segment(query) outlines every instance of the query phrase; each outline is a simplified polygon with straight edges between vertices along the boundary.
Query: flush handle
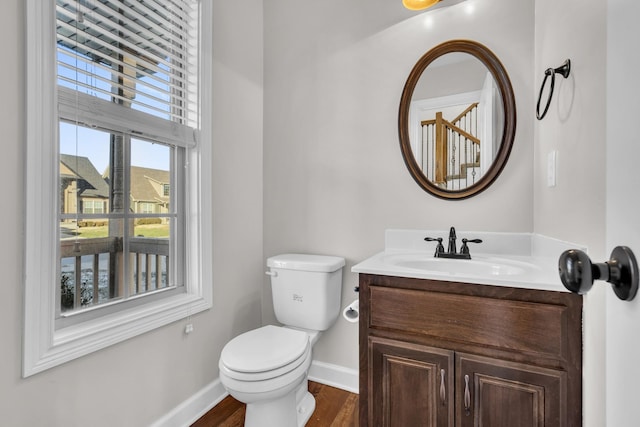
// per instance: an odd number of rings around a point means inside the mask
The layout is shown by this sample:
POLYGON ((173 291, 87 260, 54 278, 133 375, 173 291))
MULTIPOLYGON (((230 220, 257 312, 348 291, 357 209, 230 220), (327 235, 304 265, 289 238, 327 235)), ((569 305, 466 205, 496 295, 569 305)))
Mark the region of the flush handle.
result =
POLYGON ((277 271, 266 271, 265 274, 272 277, 277 277, 277 271))
POLYGON ((631 301, 637 293, 639 281, 638 265, 635 257, 631 249, 625 246, 618 246, 613 249, 609 261, 602 263, 593 263, 585 252, 573 249, 564 252, 559 259, 559 273, 561 281, 568 290, 578 294, 585 294, 590 290, 595 280, 603 280, 609 282, 618 298, 625 301, 631 301))

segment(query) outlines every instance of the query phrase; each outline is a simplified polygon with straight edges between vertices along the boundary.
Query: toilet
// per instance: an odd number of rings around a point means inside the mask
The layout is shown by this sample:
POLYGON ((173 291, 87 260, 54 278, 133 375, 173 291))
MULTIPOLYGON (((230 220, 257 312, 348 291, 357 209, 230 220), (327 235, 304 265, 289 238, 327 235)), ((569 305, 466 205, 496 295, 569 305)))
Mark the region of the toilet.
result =
POLYGON ((312 348, 321 333, 334 324, 340 312, 342 269, 345 264, 344 258, 332 256, 300 254, 284 254, 267 258, 268 274, 271 278, 273 306, 276 317, 283 326, 268 325, 244 333, 234 338, 223 348, 219 362, 220 381, 230 395, 246 404, 245 427, 303 427, 309 419, 315 408, 315 399, 308 391, 308 373, 312 358, 312 348))

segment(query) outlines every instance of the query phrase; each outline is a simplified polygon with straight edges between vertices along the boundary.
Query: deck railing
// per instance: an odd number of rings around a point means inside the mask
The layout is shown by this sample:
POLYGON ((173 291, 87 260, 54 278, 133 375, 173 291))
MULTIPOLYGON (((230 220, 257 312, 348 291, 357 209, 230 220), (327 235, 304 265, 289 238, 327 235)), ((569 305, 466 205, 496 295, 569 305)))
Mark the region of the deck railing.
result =
POLYGON ((129 239, 129 251, 134 257, 134 281, 136 293, 140 293, 156 289, 160 289, 167 286, 167 279, 169 272, 169 240, 165 239, 138 237, 133 237, 129 239))
MULTIPOLYGON (((122 237, 105 237, 62 240, 60 244, 61 268, 61 310, 65 311, 77 309, 99 304, 122 297, 124 293, 124 286, 121 279, 124 275, 122 271, 124 263, 122 237)), ((169 265, 169 239, 160 238, 130 237, 128 245, 131 284, 128 290, 129 296, 166 287, 168 283, 169 265)))

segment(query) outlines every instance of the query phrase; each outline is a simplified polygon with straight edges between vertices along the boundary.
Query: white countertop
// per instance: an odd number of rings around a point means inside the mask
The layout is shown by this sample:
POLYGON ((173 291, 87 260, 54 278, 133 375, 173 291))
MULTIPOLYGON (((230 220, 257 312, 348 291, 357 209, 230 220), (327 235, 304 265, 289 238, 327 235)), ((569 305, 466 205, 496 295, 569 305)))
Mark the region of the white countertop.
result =
POLYGON ((353 266, 351 272, 425 279, 460 282, 552 291, 568 292, 559 279, 558 270, 558 257, 564 251, 572 248, 586 250, 584 246, 530 233, 505 233, 457 231, 458 251, 463 237, 470 239, 479 238, 484 242, 480 244, 469 244, 472 260, 440 258, 434 258, 436 242, 425 242, 424 237, 442 237, 446 249, 449 230, 385 230, 385 249, 353 266))

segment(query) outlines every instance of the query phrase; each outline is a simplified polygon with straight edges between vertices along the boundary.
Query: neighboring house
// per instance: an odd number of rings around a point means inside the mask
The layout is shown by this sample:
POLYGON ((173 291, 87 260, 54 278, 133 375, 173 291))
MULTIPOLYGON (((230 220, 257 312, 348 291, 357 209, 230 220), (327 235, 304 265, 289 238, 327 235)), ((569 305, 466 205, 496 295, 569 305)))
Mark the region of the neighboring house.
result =
POLYGON ((131 166, 131 209, 136 213, 151 213, 155 214, 166 213, 169 211, 170 189, 170 171, 131 166))
MULTIPOLYGON (((77 213, 77 205, 80 204, 79 213, 90 214, 109 213, 109 168, 102 176, 96 169, 89 159, 84 157, 60 154, 61 200, 62 214, 77 213)), ((152 214, 167 213, 169 207, 170 175, 168 171, 132 166, 131 171, 131 211, 135 213, 152 214)))
POLYGON ((109 185, 96 169, 89 159, 85 157, 71 155, 61 154, 60 159, 61 202, 62 214, 79 213, 90 214, 107 213, 109 208, 109 185))

